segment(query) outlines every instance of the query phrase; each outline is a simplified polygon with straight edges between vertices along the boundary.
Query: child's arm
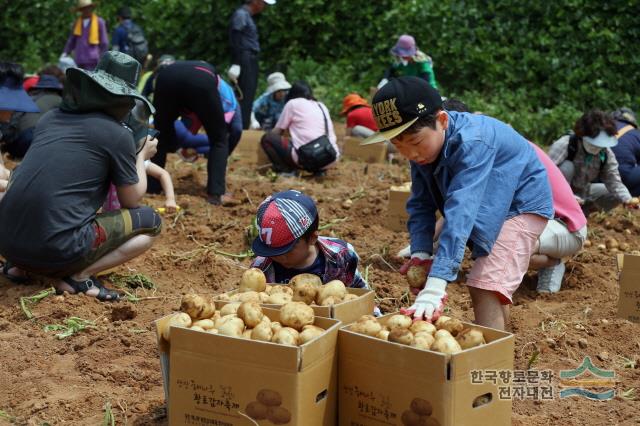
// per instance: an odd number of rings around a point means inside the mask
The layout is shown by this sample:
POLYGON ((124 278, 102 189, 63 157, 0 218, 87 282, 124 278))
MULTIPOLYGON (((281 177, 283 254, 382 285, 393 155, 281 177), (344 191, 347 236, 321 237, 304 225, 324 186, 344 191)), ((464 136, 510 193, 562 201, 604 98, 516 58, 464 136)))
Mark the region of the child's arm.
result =
POLYGON ((151 176, 159 180, 164 193, 165 193, 165 206, 168 212, 172 213, 176 211, 177 207, 175 196, 174 189, 171 177, 169 173, 164 169, 157 165, 153 163, 149 162, 146 167, 146 171, 147 175, 151 176))
POLYGON ((410 198, 407 203, 406 208, 409 218, 407 224, 410 237, 411 253, 422 252, 432 254, 436 219, 435 214, 437 207, 432 195, 429 190, 427 182, 418 169, 419 166, 411 164, 411 177, 412 181, 410 198))

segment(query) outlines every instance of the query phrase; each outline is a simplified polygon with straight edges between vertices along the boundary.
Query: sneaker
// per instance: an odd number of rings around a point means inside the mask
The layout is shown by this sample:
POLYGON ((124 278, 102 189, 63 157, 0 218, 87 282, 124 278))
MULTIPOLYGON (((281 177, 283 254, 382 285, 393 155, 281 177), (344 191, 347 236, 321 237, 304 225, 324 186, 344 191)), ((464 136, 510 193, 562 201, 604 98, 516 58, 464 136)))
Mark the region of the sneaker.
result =
POLYGON ((402 249, 397 253, 397 257, 408 258, 412 257, 411 256, 411 248, 410 244, 408 245, 402 249))
POLYGON ((196 150, 192 148, 180 148, 176 153, 182 160, 186 162, 193 163, 197 160, 199 156, 196 150))
POLYGON ((560 290, 563 277, 566 269, 564 263, 562 261, 557 265, 541 269, 538 272, 538 276, 537 293, 555 293, 560 290))

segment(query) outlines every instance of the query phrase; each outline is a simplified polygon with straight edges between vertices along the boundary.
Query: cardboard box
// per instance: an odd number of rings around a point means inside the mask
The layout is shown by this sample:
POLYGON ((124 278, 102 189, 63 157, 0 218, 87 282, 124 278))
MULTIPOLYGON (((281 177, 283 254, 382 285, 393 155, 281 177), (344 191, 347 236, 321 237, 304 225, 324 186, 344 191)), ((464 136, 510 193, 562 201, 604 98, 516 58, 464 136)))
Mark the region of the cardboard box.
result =
POLYGON ((389 190, 389 198, 387 214, 387 224, 388 228, 394 231, 406 232, 407 228, 408 214, 406 210, 406 204, 411 192, 411 183, 408 182, 401 186, 392 186, 389 190))
POLYGON ((260 141, 265 132, 261 130, 243 130, 241 138, 233 153, 258 165, 270 164, 270 162, 266 154, 260 145, 260 141))
POLYGON ((633 322, 640 323, 640 256, 625 254, 617 254, 617 262, 619 274, 619 286, 620 284, 617 316, 633 322))
MULTIPOLYGON (((352 332, 347 327, 340 329, 338 341, 339 377, 339 425, 403 425, 402 416, 405 411, 411 411, 412 403, 416 398, 429 401, 433 409, 428 422, 418 423, 432 426, 511 425, 511 401, 499 399, 499 383, 485 382, 476 385, 471 382, 472 370, 513 370, 514 336, 508 333, 464 323, 482 330, 488 343, 450 356, 434 352, 421 350, 352 332), (474 403, 482 395, 491 399, 488 403, 474 407, 474 403)), ((384 321, 389 315, 379 319, 384 321)))
MULTIPOLYGON (((357 320, 363 315, 372 315, 375 305, 375 293, 373 290, 360 288, 351 288, 347 287, 348 294, 357 294, 359 298, 336 305, 330 306, 320 306, 312 305, 315 315, 320 317, 336 319, 345 324, 348 324, 357 320)), ((261 306, 274 309, 278 309, 281 305, 261 304, 261 306)), ((231 303, 228 301, 222 301, 218 299, 215 304, 221 304, 231 303)), ((235 290, 225 293, 228 295, 236 294, 239 290, 235 290)))
MULTIPOLYGON (((331 426, 336 424, 337 359, 336 354, 337 333, 341 323, 335 320, 317 317, 314 324, 327 330, 322 336, 304 345, 296 347, 219 335, 172 326, 170 345, 158 334, 162 371, 168 407, 169 425, 182 425, 273 425, 269 420, 254 421, 246 415, 246 406, 257 399, 271 401, 289 413, 290 420, 278 424, 331 426)), ((279 311, 264 308, 264 313, 272 319, 279 319, 279 311)), ((168 320, 168 316, 156 321, 157 330, 168 320)))
POLYGON ((383 163, 386 161, 387 151, 386 143, 381 143, 362 146, 359 144, 365 139, 348 136, 344 138, 342 155, 346 158, 362 161, 369 163, 383 163))

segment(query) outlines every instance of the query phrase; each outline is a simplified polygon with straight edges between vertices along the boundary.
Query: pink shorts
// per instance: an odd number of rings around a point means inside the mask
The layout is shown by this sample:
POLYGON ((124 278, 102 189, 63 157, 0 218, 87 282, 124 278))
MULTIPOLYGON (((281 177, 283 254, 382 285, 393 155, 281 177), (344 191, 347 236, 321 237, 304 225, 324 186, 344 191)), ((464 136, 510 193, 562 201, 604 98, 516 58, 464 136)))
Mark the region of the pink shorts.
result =
POLYGON ((502 304, 506 305, 512 303, 512 296, 521 283, 523 277, 528 269, 530 258, 533 253, 538 238, 545 228, 547 219, 535 214, 522 214, 506 221, 503 225, 499 235, 489 255, 476 259, 472 268, 467 276, 466 285, 473 287, 496 292, 502 304))

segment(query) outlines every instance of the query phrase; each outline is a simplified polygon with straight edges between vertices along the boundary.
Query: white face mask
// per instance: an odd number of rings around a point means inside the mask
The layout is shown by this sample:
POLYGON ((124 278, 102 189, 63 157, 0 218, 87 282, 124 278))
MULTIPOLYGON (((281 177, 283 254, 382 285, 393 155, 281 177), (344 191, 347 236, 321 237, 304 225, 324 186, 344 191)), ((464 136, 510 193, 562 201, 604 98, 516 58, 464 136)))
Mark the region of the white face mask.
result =
POLYGON ((408 64, 408 60, 403 58, 400 58, 400 63, 404 66, 406 66, 408 64))
POLYGON ((602 149, 603 148, 593 145, 587 141, 583 140, 583 146, 586 152, 592 155, 598 155, 602 149))

